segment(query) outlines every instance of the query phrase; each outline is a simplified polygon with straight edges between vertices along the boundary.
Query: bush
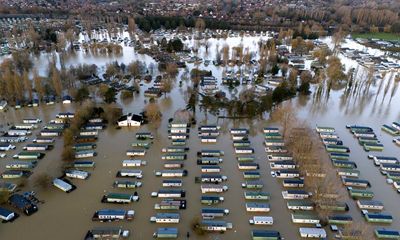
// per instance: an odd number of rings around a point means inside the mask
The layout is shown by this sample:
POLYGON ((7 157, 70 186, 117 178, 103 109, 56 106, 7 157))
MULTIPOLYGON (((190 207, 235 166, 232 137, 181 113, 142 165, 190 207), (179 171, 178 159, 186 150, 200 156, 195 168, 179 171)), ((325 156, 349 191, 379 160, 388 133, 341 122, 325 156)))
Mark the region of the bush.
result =
POLYGON ((42 189, 46 189, 50 187, 52 183, 52 178, 46 173, 42 173, 38 175, 37 175, 34 180, 34 185, 42 189))
POLYGON ((133 96, 133 92, 128 90, 123 90, 121 93, 120 98, 124 100, 127 99, 132 98, 133 96))

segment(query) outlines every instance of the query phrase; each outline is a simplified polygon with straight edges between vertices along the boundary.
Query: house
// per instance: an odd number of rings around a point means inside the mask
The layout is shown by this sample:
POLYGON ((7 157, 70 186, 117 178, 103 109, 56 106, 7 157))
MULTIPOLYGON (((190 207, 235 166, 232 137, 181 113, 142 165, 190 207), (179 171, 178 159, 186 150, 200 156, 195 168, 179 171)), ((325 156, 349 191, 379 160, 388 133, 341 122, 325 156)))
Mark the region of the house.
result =
POLYGON ((64 96, 62 99, 62 103, 65 104, 71 104, 72 100, 72 97, 68 95, 64 96))
POLYGON ((7 106, 7 101, 3 100, 1 101, 0 102, 0 111, 2 111, 6 110, 7 106))
POLYGON ((117 124, 118 122, 118 126, 123 127, 130 127, 132 126, 137 127, 141 126, 141 125, 144 121, 144 120, 142 116, 130 113, 126 115, 124 115, 118 119, 117 124))

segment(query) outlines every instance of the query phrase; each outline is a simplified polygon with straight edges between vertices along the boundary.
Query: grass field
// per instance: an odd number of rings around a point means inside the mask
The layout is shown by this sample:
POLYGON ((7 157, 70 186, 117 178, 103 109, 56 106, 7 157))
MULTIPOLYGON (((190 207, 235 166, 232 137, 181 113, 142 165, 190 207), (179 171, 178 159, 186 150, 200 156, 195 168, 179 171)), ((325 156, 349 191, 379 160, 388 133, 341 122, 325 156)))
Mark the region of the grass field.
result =
POLYGON ((374 39, 386 40, 391 41, 400 41, 400 34, 390 33, 379 32, 377 33, 373 33, 369 32, 371 33, 352 33, 352 37, 355 38, 374 39))

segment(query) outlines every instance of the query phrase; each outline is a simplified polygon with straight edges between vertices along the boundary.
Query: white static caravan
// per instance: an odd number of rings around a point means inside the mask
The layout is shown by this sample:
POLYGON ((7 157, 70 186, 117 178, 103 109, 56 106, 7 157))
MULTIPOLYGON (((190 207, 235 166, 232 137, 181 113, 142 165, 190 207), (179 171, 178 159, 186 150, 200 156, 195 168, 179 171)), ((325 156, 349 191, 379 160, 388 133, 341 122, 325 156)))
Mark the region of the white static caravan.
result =
POLYGON ((185 127, 183 128, 171 128, 170 131, 171 134, 180 134, 178 133, 186 134, 188 133, 188 129, 185 127))
POLYGON ((209 136, 202 136, 201 138, 200 136, 201 142, 202 143, 216 143, 217 141, 217 137, 209 136))
POLYGON ((220 166, 212 165, 203 165, 205 166, 201 166, 201 172, 204 173, 219 173, 221 171, 221 167, 220 166))
POLYGON ((253 216, 252 219, 249 220, 249 223, 252 225, 273 225, 273 217, 269 216, 253 216))
POLYGON ((215 185, 215 184, 213 185, 201 185, 201 191, 203 194, 208 193, 220 193, 224 192, 228 190, 228 186, 215 185))
POLYGON ((25 118, 21 121, 25 124, 37 124, 42 122, 42 120, 37 118, 25 118))
POLYGON ((8 143, 4 143, 6 144, 0 144, 0 151, 7 151, 12 150, 16 148, 16 146, 8 143))
POLYGON ((80 136, 98 136, 98 130, 81 130, 79 133, 80 136))
POLYGON ((300 236, 304 238, 311 238, 326 239, 327 235, 325 229, 321 228, 306 228, 302 227, 304 228, 299 228, 300 236))
POLYGON ((235 134, 249 134, 249 130, 244 128, 234 128, 230 129, 230 134, 234 135, 235 134))
POLYGON ((14 124, 14 129, 19 130, 29 130, 36 129, 38 126, 34 124, 16 124, 15 126, 14 124))
POLYGON ((53 185, 63 191, 68 193, 69 192, 73 190, 73 186, 70 184, 60 179, 57 178, 53 180, 53 185))
POLYGON ((142 149, 136 149, 132 150, 128 150, 126 154, 126 155, 131 157, 140 156, 145 156, 146 152, 146 150, 142 149))
POLYGON ((169 178, 180 178, 186 176, 187 176, 187 170, 161 170, 163 171, 158 171, 154 174, 157 176, 169 178))
POLYGON ((252 154, 254 153, 254 149, 249 147, 235 147, 235 153, 238 154, 252 154))
POLYGON ((163 180, 162 185, 164 187, 182 187, 183 185, 182 180, 178 179, 172 179, 174 180, 169 179, 167 180, 163 180))
POLYGON ((147 164, 147 162, 142 160, 123 160, 122 162, 122 166, 125 167, 139 167, 143 166, 147 164))
POLYGON ((185 133, 173 133, 172 135, 172 132, 169 136, 170 139, 175 140, 182 139, 184 140, 188 138, 188 135, 185 133))
POLYGON ((88 178, 91 175, 88 172, 79 170, 67 170, 65 173, 66 176, 70 178, 80 179, 84 180, 88 178))
POLYGON ((32 134, 32 132, 28 130, 12 129, 10 130, 8 130, 7 133, 9 136, 26 136, 32 134))
POLYGON ((156 215, 150 218, 151 223, 152 222, 166 224, 178 224, 180 221, 180 217, 179 213, 157 213, 156 215))
POLYGON ((249 212, 269 212, 270 210, 270 205, 267 203, 250 202, 246 202, 245 207, 246 205, 246 211, 249 212))
POLYGON ((310 197, 310 193, 307 192, 303 190, 288 190, 286 191, 282 191, 282 195, 284 199, 306 199, 310 197))
POLYGON ((123 170, 118 171, 117 176, 118 177, 130 177, 140 179, 143 177, 142 172, 141 170, 121 169, 123 170))

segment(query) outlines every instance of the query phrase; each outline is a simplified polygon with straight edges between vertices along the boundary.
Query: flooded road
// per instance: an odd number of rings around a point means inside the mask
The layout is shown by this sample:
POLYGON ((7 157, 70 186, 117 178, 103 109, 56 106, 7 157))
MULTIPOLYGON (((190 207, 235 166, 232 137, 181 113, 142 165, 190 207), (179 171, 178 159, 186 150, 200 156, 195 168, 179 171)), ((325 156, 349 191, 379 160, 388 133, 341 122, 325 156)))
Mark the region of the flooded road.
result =
MULTIPOLYGON (((186 88, 192 83, 184 81, 182 87, 175 86, 171 93, 157 100, 162 110, 163 120, 159 126, 147 125, 140 128, 123 128, 118 130, 111 126, 100 132, 96 150, 98 154, 94 159, 96 166, 88 180, 72 180, 78 188, 69 195, 53 187, 46 190, 38 190, 31 181, 36 175, 45 172, 54 177, 61 176, 61 163, 62 139, 57 139, 54 149, 48 152, 35 169, 22 190, 36 190, 39 199, 46 202, 39 205, 39 211, 31 216, 20 216, 14 223, 0 224, 0 239, 83 239, 87 231, 97 226, 120 226, 131 231, 130 239, 149 240, 158 227, 179 227, 179 239, 186 239, 186 232, 190 232, 190 239, 210 240, 221 239, 250 239, 250 229, 271 229, 279 231, 286 240, 300 239, 297 226, 291 223, 290 213, 281 194, 282 188, 280 183, 271 176, 264 149, 262 129, 268 125, 268 114, 263 119, 243 120, 219 119, 202 111, 196 111, 197 126, 191 128, 188 143, 189 150, 188 157, 184 164, 189 174, 185 177, 182 189, 186 190, 186 197, 188 206, 186 210, 180 210, 181 220, 180 224, 160 224, 150 223, 149 218, 155 214, 154 205, 161 200, 150 197, 150 193, 161 189, 162 178, 155 177, 154 172, 163 169, 161 148, 170 146, 168 135, 168 119, 174 116, 175 112, 186 107, 186 88), (223 219, 234 224, 232 229, 223 234, 208 234, 204 236, 195 236, 190 229, 191 221, 196 217, 200 217, 201 206, 200 201, 200 184, 195 183, 194 178, 201 174, 200 166, 196 165, 196 153, 203 149, 219 149, 225 151, 224 162, 220 165, 222 169, 221 174, 228 177, 226 184, 230 189, 221 195, 226 201, 216 206, 230 209, 230 214, 223 219), (244 181, 242 173, 238 169, 231 138, 229 131, 233 127, 250 128, 250 140, 255 151, 256 161, 260 166, 261 180, 264 184, 263 191, 271 193, 271 212, 264 215, 274 216, 274 225, 265 227, 253 227, 247 222, 253 214, 247 213, 245 208, 244 191, 240 185, 244 181), (143 159, 147 161, 147 165, 143 167, 143 187, 133 191, 113 189, 112 185, 116 179, 116 172, 122 168, 122 160, 127 159, 126 152, 131 146, 137 131, 151 131, 155 137, 153 144, 143 159), (94 212, 105 208, 114 208, 135 209, 135 216, 133 222, 98 223, 90 221, 94 212), (108 192, 121 192, 132 193, 137 190, 141 201, 126 205, 105 204, 100 202, 102 196, 108 192), (197 127, 203 124, 216 124, 222 127, 217 144, 201 144, 198 135, 197 127)), ((390 228, 400 229, 400 210, 398 206, 399 195, 386 181, 361 147, 345 127, 346 124, 360 124, 372 127, 385 147, 384 152, 378 154, 400 157, 400 148, 391 143, 393 138, 380 130, 382 124, 400 120, 400 98, 398 93, 390 100, 379 94, 376 102, 372 96, 361 102, 357 100, 342 103, 342 91, 331 91, 329 98, 316 101, 312 96, 296 98, 290 101, 298 110, 298 114, 313 127, 317 124, 334 127, 345 144, 351 148, 351 160, 356 162, 361 173, 361 177, 370 181, 375 195, 374 199, 382 201, 385 206, 385 211, 393 215, 394 221, 390 228)), ((58 112, 73 111, 80 106, 75 104, 69 105, 56 104, 52 106, 43 105, 37 108, 26 108, 0 113, 0 124, 20 123, 23 118, 35 117, 43 119, 41 126, 53 119, 58 112)), ((147 87, 145 84, 140 94, 134 96, 133 101, 119 102, 125 113, 137 113, 142 111, 147 101, 142 94, 147 87)), ((22 150, 23 144, 17 144, 17 149, 7 153, 9 157, 0 160, 0 170, 4 172, 6 164, 12 161, 10 156, 22 150)), ((350 212, 354 219, 364 221, 353 200, 345 200, 350 206, 350 212)), ((221 68, 208 66, 219 80, 222 76, 221 68)), ((115 59, 94 60, 94 62, 107 62, 115 59)), ((334 238, 330 231, 329 239, 334 238)), ((127 57, 127 64, 132 59, 127 57)))

